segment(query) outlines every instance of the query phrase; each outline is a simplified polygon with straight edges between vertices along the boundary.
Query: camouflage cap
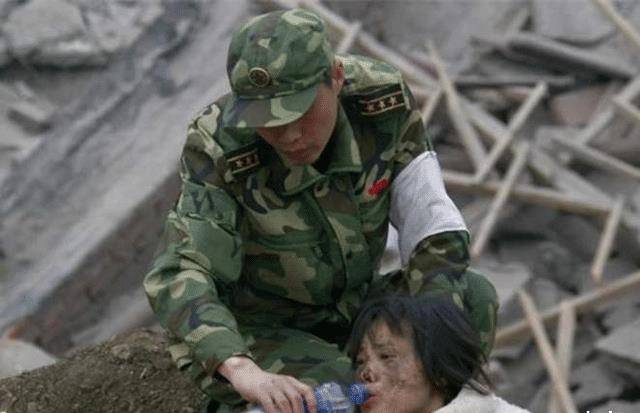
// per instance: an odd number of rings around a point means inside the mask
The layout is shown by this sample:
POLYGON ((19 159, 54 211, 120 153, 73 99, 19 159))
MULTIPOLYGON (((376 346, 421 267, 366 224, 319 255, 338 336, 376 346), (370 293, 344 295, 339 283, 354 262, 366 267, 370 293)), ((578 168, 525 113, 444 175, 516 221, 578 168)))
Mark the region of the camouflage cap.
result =
POLYGON ((254 17, 242 27, 234 32, 229 48, 227 62, 227 70, 233 96, 224 107, 222 121, 227 127, 264 127, 277 126, 292 122, 304 114, 314 101, 319 83, 330 76, 333 59, 333 51, 327 39, 324 22, 314 13, 300 9, 272 12, 254 17))

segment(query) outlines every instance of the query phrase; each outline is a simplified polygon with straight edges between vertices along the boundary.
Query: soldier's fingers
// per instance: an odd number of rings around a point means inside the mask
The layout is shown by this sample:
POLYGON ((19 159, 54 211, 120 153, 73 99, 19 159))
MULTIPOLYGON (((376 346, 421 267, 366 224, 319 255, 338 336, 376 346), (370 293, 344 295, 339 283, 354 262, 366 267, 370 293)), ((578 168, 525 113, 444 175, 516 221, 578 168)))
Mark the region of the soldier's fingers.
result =
POLYGON ((299 393, 305 401, 309 411, 309 413, 316 413, 317 409, 317 404, 314 392, 312 388, 304 383, 299 381, 294 378, 292 378, 293 383, 299 393))
POLYGON ((259 402, 265 413, 279 413, 276 405, 274 401, 271 396, 272 395, 268 395, 259 400, 259 402))
POLYGON ((303 413, 303 398, 298 389, 294 385, 290 384, 285 391, 285 395, 286 395, 291 405, 293 413, 303 413))
POLYGON ((284 391, 280 391, 273 394, 272 397, 276 405, 279 410, 279 413, 293 413, 291 402, 287 396, 284 391))

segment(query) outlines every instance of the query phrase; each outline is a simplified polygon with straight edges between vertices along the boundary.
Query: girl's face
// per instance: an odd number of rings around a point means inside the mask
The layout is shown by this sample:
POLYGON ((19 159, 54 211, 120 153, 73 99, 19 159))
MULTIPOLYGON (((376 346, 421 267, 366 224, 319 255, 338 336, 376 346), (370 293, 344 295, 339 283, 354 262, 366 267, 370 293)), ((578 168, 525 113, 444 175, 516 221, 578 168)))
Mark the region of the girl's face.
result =
POLYGON ((375 322, 371 329, 371 334, 366 334, 356 359, 357 378, 366 384, 371 395, 365 404, 361 406, 361 411, 365 413, 431 413, 443 405, 442 398, 432 390, 431 384, 426 380, 421 363, 414 349, 410 334, 400 336, 392 334, 385 322, 375 322))

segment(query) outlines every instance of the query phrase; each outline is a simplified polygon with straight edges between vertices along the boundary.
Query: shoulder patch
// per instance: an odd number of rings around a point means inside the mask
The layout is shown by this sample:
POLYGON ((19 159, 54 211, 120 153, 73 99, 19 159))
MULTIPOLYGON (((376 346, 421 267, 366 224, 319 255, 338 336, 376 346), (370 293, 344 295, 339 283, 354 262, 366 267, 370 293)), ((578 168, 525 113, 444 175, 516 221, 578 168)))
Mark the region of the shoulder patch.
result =
POLYGON ((248 174, 256 170, 261 164, 259 146, 256 142, 249 145, 225 154, 225 158, 228 165, 229 170, 234 177, 238 177, 242 175, 248 174))
POLYGON ((361 95, 356 97, 356 105, 360 114, 363 116, 377 116, 390 111, 405 110, 408 108, 405 96, 400 85, 394 85, 367 95, 361 95))

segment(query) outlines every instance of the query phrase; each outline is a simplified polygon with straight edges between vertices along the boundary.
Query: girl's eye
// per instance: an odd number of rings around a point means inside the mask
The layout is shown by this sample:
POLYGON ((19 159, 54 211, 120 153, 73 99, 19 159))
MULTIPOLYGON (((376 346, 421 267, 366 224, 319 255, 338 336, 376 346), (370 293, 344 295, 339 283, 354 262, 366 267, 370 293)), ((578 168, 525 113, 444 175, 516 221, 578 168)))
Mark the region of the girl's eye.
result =
POLYGON ((395 354, 389 353, 382 353, 380 356, 380 357, 382 360, 386 360, 391 359, 395 357, 395 354))
POLYGON ((355 363, 357 367, 358 366, 360 366, 365 362, 361 359, 356 359, 355 363))

